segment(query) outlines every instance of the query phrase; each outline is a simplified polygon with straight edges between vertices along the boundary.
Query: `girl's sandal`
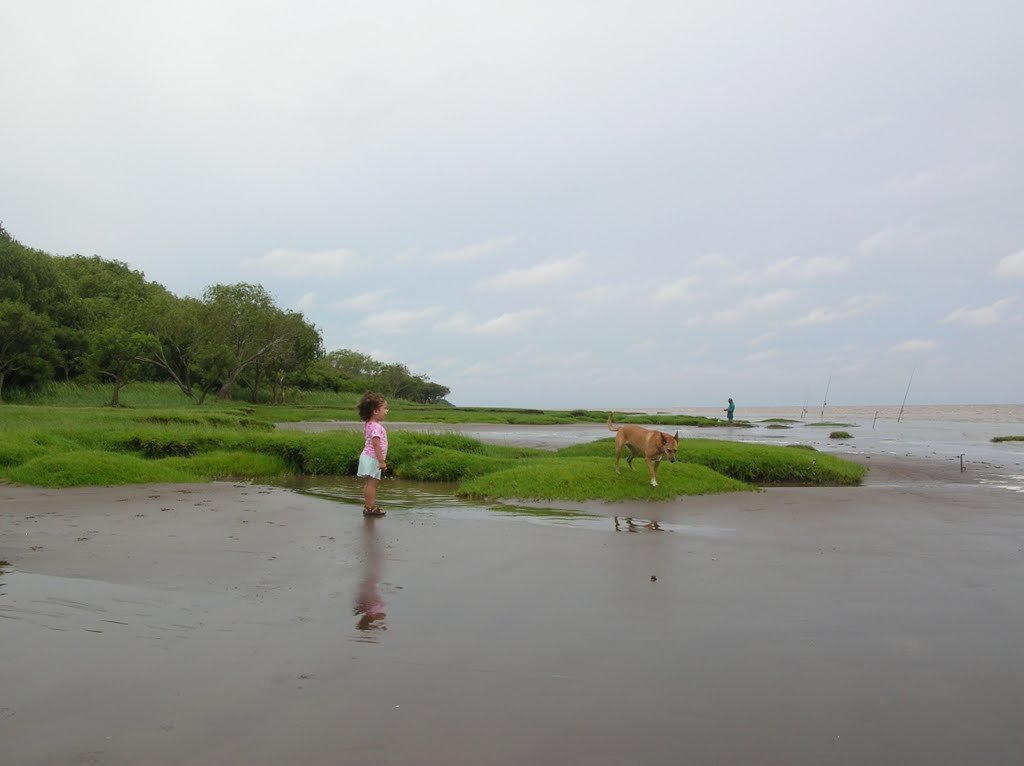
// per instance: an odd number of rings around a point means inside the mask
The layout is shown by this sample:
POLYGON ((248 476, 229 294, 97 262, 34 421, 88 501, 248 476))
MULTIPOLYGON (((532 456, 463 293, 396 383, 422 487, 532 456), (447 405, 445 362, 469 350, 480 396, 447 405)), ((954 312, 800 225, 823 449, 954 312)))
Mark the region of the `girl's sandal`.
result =
POLYGON ((364 507, 363 512, 364 517, 382 517, 386 515, 386 511, 377 506, 372 507, 374 508, 368 508, 364 507))

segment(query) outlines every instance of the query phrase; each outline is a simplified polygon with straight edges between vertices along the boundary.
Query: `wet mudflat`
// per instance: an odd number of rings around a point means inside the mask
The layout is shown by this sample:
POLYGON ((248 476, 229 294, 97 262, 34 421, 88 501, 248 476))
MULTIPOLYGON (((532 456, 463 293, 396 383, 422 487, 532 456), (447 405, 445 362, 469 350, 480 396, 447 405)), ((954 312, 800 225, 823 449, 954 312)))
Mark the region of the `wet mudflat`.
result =
POLYGON ((476 763, 1011 764, 1024 749, 1024 671, 1019 649, 1023 629, 1024 519, 1020 493, 950 473, 948 463, 878 461, 869 486, 846 489, 781 489, 660 504, 563 508, 592 515, 501 512, 452 500, 442 489, 385 482, 380 499, 392 502, 386 519, 366 521, 359 514, 359 484, 342 480, 295 490, 234 484, 52 490, 0 487, 0 557, 13 565, 0 576, 0 740, 5 764, 145 763, 150 764, 433 764, 476 763))

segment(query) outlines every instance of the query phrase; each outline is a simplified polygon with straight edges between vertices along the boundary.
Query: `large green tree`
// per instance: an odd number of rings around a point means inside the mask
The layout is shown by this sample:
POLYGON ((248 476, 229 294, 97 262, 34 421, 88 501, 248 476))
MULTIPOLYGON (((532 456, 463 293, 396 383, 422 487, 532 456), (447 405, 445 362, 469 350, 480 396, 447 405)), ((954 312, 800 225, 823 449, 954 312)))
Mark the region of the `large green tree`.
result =
POLYGON ((202 360, 210 378, 220 380, 218 398, 230 399, 240 375, 253 365, 266 361, 276 354, 284 354, 286 349, 308 326, 301 315, 285 312, 278 308, 269 294, 262 286, 245 283, 228 285, 213 285, 205 291, 203 301, 206 307, 206 321, 210 323, 211 333, 202 360))
POLYGON ((144 330, 155 338, 155 343, 142 358, 175 383, 184 394, 198 404, 202 404, 208 393, 215 387, 216 382, 204 374, 199 361, 212 333, 212 328, 205 315, 206 307, 202 302, 193 298, 179 298, 170 294, 156 294, 146 303, 144 330))
POLYGON ((160 286, 146 282, 144 275, 123 263, 92 256, 74 256, 55 259, 57 267, 77 299, 76 328, 64 327, 57 333, 62 366, 67 378, 71 369, 89 372, 114 384, 111 405, 119 406, 119 393, 123 386, 152 374, 153 366, 144 362, 155 347, 155 337, 145 329, 146 319, 156 298, 166 297, 166 291, 160 286))
POLYGON ((56 353, 53 337, 53 324, 49 318, 34 311, 24 302, 0 299, 0 403, 3 403, 3 389, 6 384, 13 383, 24 386, 31 386, 49 379, 53 373, 51 362, 56 353))
POLYGON ((283 404, 285 387, 301 380, 310 364, 323 356, 323 346, 319 331, 305 320, 302 314, 293 312, 283 312, 280 319, 282 332, 287 336, 286 340, 269 353, 252 364, 248 381, 251 392, 251 400, 255 403, 259 401, 261 384, 268 383, 271 389, 271 401, 275 404, 283 404))
POLYGON ((156 339, 153 335, 124 327, 110 326, 97 330, 90 338, 89 351, 86 355, 86 360, 90 369, 100 376, 109 380, 113 386, 111 406, 120 406, 119 394, 122 388, 129 383, 143 378, 152 367, 147 363, 148 354, 158 345, 156 339))

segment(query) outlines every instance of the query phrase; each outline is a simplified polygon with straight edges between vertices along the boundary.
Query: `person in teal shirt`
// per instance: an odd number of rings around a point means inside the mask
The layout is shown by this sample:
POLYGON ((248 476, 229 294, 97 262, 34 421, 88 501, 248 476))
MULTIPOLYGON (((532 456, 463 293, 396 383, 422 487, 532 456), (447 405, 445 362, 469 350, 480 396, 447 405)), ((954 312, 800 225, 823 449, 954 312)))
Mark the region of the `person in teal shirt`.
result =
POLYGON ((726 412, 728 421, 732 422, 734 417, 735 404, 732 398, 728 398, 728 407, 722 411, 726 412))

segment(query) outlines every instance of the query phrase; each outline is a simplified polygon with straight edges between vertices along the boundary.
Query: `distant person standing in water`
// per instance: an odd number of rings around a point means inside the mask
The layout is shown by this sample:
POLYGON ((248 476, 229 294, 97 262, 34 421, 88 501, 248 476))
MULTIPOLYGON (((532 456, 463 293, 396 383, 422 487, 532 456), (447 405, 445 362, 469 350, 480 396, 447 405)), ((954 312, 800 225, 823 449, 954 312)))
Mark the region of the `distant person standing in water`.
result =
POLYGON ((732 398, 728 398, 728 407, 723 410, 726 414, 729 422, 733 422, 735 408, 735 404, 732 398))
POLYGON ((388 448, 387 432, 381 423, 388 415, 388 405, 386 399, 380 394, 366 391, 357 406, 360 417, 364 422, 364 448, 359 457, 357 476, 365 478, 363 515, 369 517, 382 517, 387 513, 376 505, 376 496, 377 488, 387 467, 386 459, 388 448))

